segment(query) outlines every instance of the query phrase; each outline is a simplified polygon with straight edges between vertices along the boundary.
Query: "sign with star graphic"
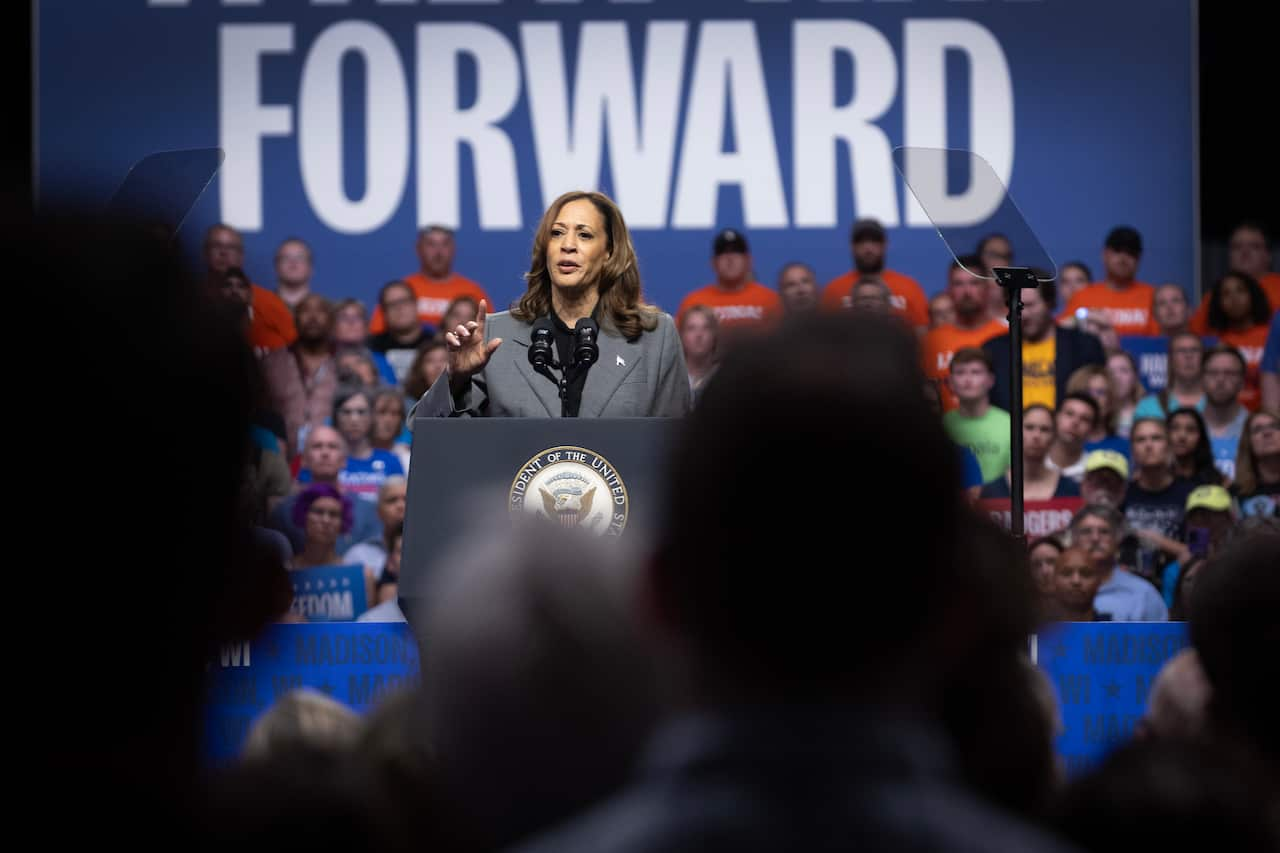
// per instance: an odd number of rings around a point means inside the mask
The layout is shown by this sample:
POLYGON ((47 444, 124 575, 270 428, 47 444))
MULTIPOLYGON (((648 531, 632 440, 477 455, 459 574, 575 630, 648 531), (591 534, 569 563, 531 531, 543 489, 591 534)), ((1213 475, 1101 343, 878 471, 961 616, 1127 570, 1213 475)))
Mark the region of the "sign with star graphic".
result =
POLYGON ((386 695, 419 682, 419 658, 417 641, 406 623, 335 623, 321 624, 273 624, 256 639, 222 649, 209 663, 210 688, 206 704, 204 754, 215 766, 236 759, 253 722, 274 703, 290 691, 305 688, 316 690, 362 713, 374 708, 386 695))
POLYGON ((1071 777, 1094 767, 1114 748, 1130 739, 1144 715, 1151 686, 1163 665, 1189 644, 1185 622, 1146 623, 1064 623, 1052 626, 1032 639, 1033 657, 1053 685, 1061 715, 1055 747, 1071 777))

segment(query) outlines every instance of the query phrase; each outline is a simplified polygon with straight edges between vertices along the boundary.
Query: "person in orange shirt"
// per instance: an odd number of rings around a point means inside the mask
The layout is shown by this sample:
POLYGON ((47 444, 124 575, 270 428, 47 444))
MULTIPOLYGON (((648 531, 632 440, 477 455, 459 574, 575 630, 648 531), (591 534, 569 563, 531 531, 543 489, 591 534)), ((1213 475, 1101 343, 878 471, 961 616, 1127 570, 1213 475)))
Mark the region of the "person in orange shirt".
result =
POLYGON ((950 362, 956 351, 969 347, 981 347, 987 340, 1008 332, 1005 324, 990 317, 988 311, 988 282, 968 271, 982 269, 982 260, 976 254, 963 256, 953 261, 950 268, 947 289, 955 309, 955 323, 940 326, 926 333, 921 342, 922 366, 925 376, 937 381, 942 394, 944 410, 949 411, 957 407, 958 402, 947 381, 950 371, 950 362))
MULTIPOLYGON (((1252 222, 1243 222, 1234 229, 1229 241, 1229 269, 1251 276, 1258 282, 1266 296, 1272 315, 1280 310, 1280 273, 1271 272, 1272 255, 1269 238, 1262 225, 1252 222)), ((1211 293, 1206 293, 1190 324, 1191 330, 1203 336, 1210 334, 1208 318, 1211 293)))
MULTIPOLYGON (((420 263, 420 271, 406 276, 402 279, 413 288, 417 298, 418 316, 421 323, 438 328, 451 301, 459 296, 470 296, 478 302, 485 299, 490 306, 496 304, 478 283, 451 271, 456 253, 456 243, 453 231, 441 225, 431 225, 421 230, 417 239, 416 248, 420 263)), ((385 319, 380 305, 375 308, 369 327, 369 335, 376 335, 386 331, 385 319)))
POLYGON ((703 304, 715 311, 721 335, 720 344, 723 350, 728 339, 745 329, 767 327, 781 318, 783 311, 781 300, 777 292, 752 279, 752 261, 746 237, 735 229, 724 229, 715 237, 711 264, 716 276, 716 281, 687 295, 679 305, 676 322, 679 327, 684 312, 694 305, 703 304))
POLYGON ((1246 360, 1245 386, 1239 397, 1239 403, 1251 411, 1257 410, 1261 401, 1260 378, 1260 367, 1269 329, 1271 312, 1265 295, 1260 285, 1253 277, 1241 272, 1229 272, 1214 283, 1209 294, 1208 327, 1209 334, 1218 336, 1220 343, 1235 347, 1246 360))
MULTIPOLYGON (((259 355, 289 346, 296 340, 297 335, 292 312, 276 294, 249 281, 248 307, 249 311, 248 341, 259 355)), ((203 247, 208 282, 214 287, 221 288, 227 273, 233 269, 243 269, 244 253, 243 239, 237 230, 228 225, 219 223, 212 226, 206 231, 203 247)))
POLYGON ((878 277, 889 289, 894 310, 921 334, 929 325, 928 303, 918 281, 901 273, 885 268, 887 244, 887 237, 884 227, 875 219, 861 219, 854 223, 851 233, 851 249, 855 269, 828 282, 823 291, 821 306, 827 310, 838 310, 850 308, 854 284, 865 276, 878 277))
POLYGON ((1105 280, 1090 285, 1075 293, 1068 302, 1061 319, 1077 317, 1077 311, 1084 309, 1091 314, 1097 311, 1118 336, 1159 334, 1152 314, 1154 287, 1135 279, 1142 250, 1142 241, 1140 233, 1128 226, 1120 226, 1108 233, 1103 251, 1105 280))

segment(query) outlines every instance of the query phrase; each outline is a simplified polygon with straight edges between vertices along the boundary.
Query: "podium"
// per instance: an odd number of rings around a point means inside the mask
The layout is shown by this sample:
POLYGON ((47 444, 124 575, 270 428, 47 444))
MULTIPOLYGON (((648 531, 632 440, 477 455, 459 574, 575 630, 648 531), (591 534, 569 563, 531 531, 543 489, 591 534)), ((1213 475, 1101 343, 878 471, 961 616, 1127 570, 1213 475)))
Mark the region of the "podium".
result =
POLYGON ((585 528, 599 535, 631 539, 651 536, 660 520, 660 505, 668 446, 680 421, 666 418, 567 419, 555 418, 419 418, 414 422, 399 589, 401 610, 418 630, 435 564, 466 536, 502 535, 497 528, 510 523, 512 513, 523 513, 560 526, 585 528))

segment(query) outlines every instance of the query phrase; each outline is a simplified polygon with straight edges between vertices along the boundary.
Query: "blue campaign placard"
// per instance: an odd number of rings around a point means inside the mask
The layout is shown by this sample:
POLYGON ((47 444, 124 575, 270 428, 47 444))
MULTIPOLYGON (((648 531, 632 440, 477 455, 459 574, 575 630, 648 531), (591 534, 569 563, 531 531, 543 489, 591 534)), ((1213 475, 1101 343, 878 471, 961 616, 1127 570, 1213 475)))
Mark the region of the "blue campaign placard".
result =
POLYGON ((288 691, 304 687, 316 689, 362 713, 370 709, 387 693, 416 684, 419 678, 419 656, 415 638, 406 623, 333 623, 325 624, 281 624, 271 626, 256 640, 223 648, 210 663, 210 685, 205 718, 205 756, 216 765, 236 758, 253 721, 288 691))
POLYGON ((1168 337, 1125 336, 1120 339, 1121 348, 1132 356, 1137 364, 1140 381, 1148 393, 1156 393, 1164 389, 1167 383, 1167 363, 1168 337))
POLYGON ((304 618, 309 622, 353 621, 368 608, 367 594, 363 567, 359 565, 342 565, 309 568, 290 572, 290 577, 294 590, 294 599, 289 611, 304 618))
POLYGON ((1187 625, 1178 621, 1153 623, 1065 623, 1053 626, 1036 636, 1034 646, 1036 662, 1050 678, 1058 698, 1062 726, 1055 744, 1069 775, 1074 776, 1097 765, 1111 750, 1131 738, 1135 727, 1145 713, 1151 685, 1165 663, 1188 645, 1187 625))

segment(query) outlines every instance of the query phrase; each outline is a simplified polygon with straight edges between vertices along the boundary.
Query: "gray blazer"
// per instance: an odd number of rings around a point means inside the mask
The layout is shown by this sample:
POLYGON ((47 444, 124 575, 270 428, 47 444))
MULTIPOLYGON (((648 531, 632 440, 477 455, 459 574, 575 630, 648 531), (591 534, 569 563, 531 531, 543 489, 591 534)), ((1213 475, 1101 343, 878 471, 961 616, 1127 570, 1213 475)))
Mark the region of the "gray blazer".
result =
MULTIPOLYGON (((582 394, 580 417, 675 417, 687 414, 691 406, 691 394, 682 346, 672 318, 664 312, 655 331, 642 333, 633 343, 602 326, 599 337, 599 359, 588 372, 582 394)), ((484 369, 476 374, 467 391, 456 401, 450 392, 448 372, 443 373, 407 415, 410 425, 415 418, 462 416, 511 417, 561 417, 561 403, 556 386, 534 370, 528 359, 531 325, 514 319, 507 311, 487 315, 485 341, 497 338, 504 340, 484 369)))

